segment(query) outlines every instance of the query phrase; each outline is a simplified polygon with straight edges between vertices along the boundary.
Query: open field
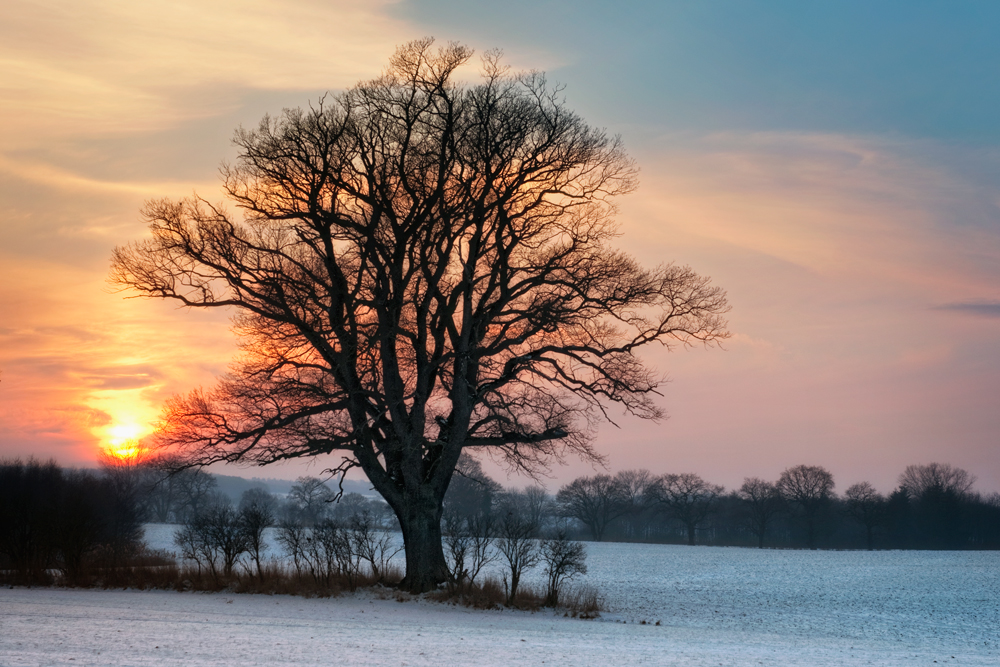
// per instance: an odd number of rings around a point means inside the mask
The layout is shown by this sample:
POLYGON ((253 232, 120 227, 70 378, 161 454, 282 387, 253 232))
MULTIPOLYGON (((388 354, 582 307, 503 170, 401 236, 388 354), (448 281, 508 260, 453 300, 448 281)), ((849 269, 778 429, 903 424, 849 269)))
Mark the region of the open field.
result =
MULTIPOLYGON (((822 552, 588 543, 590 573, 583 580, 602 589, 608 611, 596 622, 567 619, 545 612, 475 611, 422 601, 396 602, 391 595, 366 592, 332 599, 164 592, 32 589, 0 589, 0 665, 95 664, 121 665, 324 664, 390 665, 473 664, 620 665, 631 664, 734 665, 841 665, 1000 664, 1000 552, 822 552)), ((154 545, 168 535, 168 528, 151 526, 148 536, 154 545)))

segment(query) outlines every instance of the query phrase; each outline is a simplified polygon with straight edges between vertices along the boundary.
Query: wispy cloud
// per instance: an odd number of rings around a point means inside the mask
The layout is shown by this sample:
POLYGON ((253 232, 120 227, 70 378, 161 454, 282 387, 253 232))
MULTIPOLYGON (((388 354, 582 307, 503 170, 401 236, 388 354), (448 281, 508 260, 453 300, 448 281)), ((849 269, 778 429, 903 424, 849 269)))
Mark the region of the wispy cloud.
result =
POLYGON ((950 311, 962 313, 981 317, 994 318, 1000 318, 1000 301, 994 301, 992 302, 960 302, 943 304, 934 307, 935 310, 950 311))
POLYGON ((232 88, 318 90, 350 86, 359 78, 377 75, 379 65, 397 42, 410 38, 403 24, 391 18, 385 10, 393 3, 384 0, 359 4, 345 0, 281 2, 220 0, 134 3, 122 1, 81 0, 52 11, 42 11, 36 3, 17 0, 6 4, 0 30, 0 91, 4 98, 0 118, 4 127, 18 129, 3 134, 6 145, 23 145, 39 132, 58 137, 154 130, 186 118, 217 114, 236 100, 212 94, 212 87, 232 88), (183 91, 200 89, 203 94, 191 99, 183 91))

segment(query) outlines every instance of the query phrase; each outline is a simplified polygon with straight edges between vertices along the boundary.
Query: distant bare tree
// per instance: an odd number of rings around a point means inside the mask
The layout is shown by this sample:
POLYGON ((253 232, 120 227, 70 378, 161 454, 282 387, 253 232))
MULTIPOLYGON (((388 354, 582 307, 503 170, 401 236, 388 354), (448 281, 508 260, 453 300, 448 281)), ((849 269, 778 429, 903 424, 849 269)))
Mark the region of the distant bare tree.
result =
POLYGON ((520 494, 523 500, 523 506, 529 517, 529 520, 537 526, 538 530, 542 530, 546 515, 549 513, 549 506, 551 499, 543 487, 535 485, 525 488, 520 494))
POLYGON ((219 495, 215 497, 207 509, 203 510, 203 518, 208 529, 209 540, 218 555, 222 568, 222 574, 226 577, 230 577, 237 563, 242 555, 248 552, 250 544, 246 527, 239 512, 233 506, 228 497, 219 495))
POLYGON ((613 520, 626 514, 630 509, 625 489, 620 481, 606 474, 600 474, 595 476, 578 478, 561 488, 556 495, 556 502, 560 513, 564 516, 577 519, 590 529, 594 541, 601 541, 608 526, 613 520))
POLYGON ((456 471, 445 497, 442 522, 445 547, 448 558, 452 584, 460 586, 466 582, 473 583, 484 567, 495 560, 497 556, 491 545, 494 537, 495 521, 494 501, 500 498, 503 488, 484 472, 479 461, 464 452, 459 460, 456 471))
POLYGON ((217 481, 212 475, 200 469, 190 469, 182 468, 170 472, 173 477, 172 482, 176 491, 175 515, 180 523, 200 513, 211 503, 217 486, 217 481))
POLYGON ((623 516, 626 527, 627 537, 634 539, 642 537, 648 526, 648 513, 654 507, 656 500, 651 492, 655 482, 655 478, 647 469, 621 471, 613 477, 620 488, 627 510, 623 516))
POLYGON ((816 530, 821 511, 825 508, 832 496, 834 485, 833 475, 823 467, 800 465, 785 470, 780 475, 777 486, 784 500, 800 510, 805 521, 807 529, 807 546, 811 549, 816 549, 816 530))
POLYGON ((146 479, 146 494, 150 520, 159 523, 169 523, 175 516, 175 506, 178 502, 177 498, 176 477, 169 473, 175 466, 168 461, 166 456, 155 456, 147 459, 143 464, 147 470, 146 479))
POLYGON ((503 492, 503 487, 483 471, 481 463, 465 451, 460 457, 453 477, 443 501, 443 513, 461 516, 473 515, 490 511, 494 502, 503 492))
POLYGON ((977 479, 964 469, 954 467, 949 464, 931 463, 923 465, 908 465, 898 479, 900 486, 905 489, 911 499, 918 499, 929 490, 934 489, 946 493, 953 493, 959 497, 969 492, 977 479))
POLYGON ((849 516, 863 525, 866 530, 866 541, 868 550, 872 550, 874 543, 874 530, 886 520, 886 498, 881 494, 868 482, 860 482, 849 487, 846 491, 844 497, 846 502, 845 509, 849 516))
POLYGON ((329 504, 333 502, 336 494, 320 478, 304 476, 298 478, 292 486, 288 495, 288 499, 297 509, 302 519, 309 525, 317 523, 325 516, 329 508, 329 504))
POLYGON ((746 508, 751 530, 757 539, 759 548, 763 548, 767 529, 774 518, 782 509, 783 501, 777 486, 773 483, 755 477, 745 479, 738 492, 738 496, 746 508))
POLYGON ((724 490, 722 486, 710 484, 696 474, 686 473, 682 474, 668 474, 661 477, 650 487, 650 492, 655 500, 668 516, 678 521, 685 527, 689 545, 694 545, 696 541, 696 532, 713 510, 724 490))

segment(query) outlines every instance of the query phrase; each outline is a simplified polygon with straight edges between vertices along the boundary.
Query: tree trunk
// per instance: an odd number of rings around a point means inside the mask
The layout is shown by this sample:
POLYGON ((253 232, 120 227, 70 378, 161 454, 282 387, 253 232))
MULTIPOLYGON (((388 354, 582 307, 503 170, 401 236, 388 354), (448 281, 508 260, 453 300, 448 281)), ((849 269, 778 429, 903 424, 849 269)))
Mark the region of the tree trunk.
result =
POLYGON ((694 546, 696 539, 696 524, 692 522, 687 523, 688 543, 689 546, 694 546))
POLYGON ((598 522, 596 522, 591 525, 592 534, 594 541, 599 542, 603 542, 603 526, 598 522))
POLYGON ((403 535, 406 563, 406 574, 400 585, 403 589, 413 593, 420 593, 432 590, 449 579, 449 572, 443 551, 441 525, 442 503, 432 499, 420 498, 405 502, 402 511, 396 511, 403 535))
POLYGON ((512 568, 509 592, 506 603, 509 606, 513 605, 519 585, 520 577, 520 569, 516 568, 512 568))

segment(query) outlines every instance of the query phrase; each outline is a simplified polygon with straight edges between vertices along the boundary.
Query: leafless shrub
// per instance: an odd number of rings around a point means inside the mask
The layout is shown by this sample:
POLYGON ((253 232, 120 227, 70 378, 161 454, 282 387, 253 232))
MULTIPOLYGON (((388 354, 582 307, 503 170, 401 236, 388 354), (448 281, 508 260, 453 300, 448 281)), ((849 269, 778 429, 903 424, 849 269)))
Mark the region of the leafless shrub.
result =
POLYGON ((264 538, 264 532, 266 528, 273 524, 275 516, 275 502, 273 496, 265 490, 255 488, 244 492, 241 498, 238 519, 245 538, 248 555, 255 566, 258 577, 264 577, 262 566, 262 553, 267 550, 267 544, 264 538))
POLYGON ((380 581, 388 569, 391 559, 403 549, 399 546, 394 546, 391 534, 384 530, 379 519, 366 509, 353 516, 349 523, 350 545, 359 560, 367 562, 374 580, 380 581))
POLYGON ((506 495, 500 505, 496 527, 496 547, 506 562, 509 575, 504 574, 503 578, 507 594, 507 605, 513 605, 518 593, 518 588, 524 572, 537 564, 540 557, 537 545, 533 539, 538 527, 531 519, 530 515, 522 505, 517 495, 506 495))
POLYGON ((540 559, 545 565, 545 572, 547 583, 545 602, 547 606, 554 607, 558 605, 560 592, 565 582, 576 576, 587 573, 586 560, 586 549, 582 543, 568 540, 565 530, 559 530, 551 537, 542 541, 540 547, 540 559))

